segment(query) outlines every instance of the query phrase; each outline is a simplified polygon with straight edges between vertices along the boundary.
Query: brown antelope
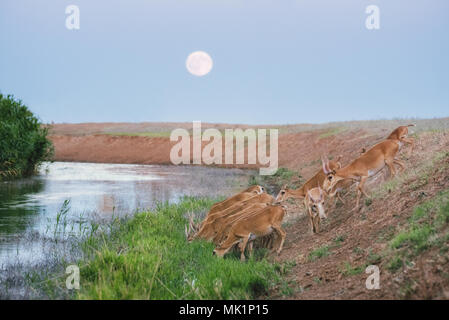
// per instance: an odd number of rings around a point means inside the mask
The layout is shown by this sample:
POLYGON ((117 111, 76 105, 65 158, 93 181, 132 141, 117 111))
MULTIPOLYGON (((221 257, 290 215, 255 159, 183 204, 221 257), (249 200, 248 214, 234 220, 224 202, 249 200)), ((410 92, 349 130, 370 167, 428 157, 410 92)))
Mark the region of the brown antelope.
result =
POLYGON ((225 218, 232 215, 237 214, 243 210, 247 207, 253 204, 260 203, 271 203, 275 200, 272 196, 266 193, 262 193, 240 202, 234 204, 228 208, 218 212, 213 213, 208 215, 199 228, 193 223, 192 218, 190 219, 189 230, 186 226, 186 237, 189 242, 195 239, 205 239, 209 241, 213 239, 221 226, 221 221, 225 218))
POLYGON ((277 204, 269 204, 266 208, 259 211, 255 215, 239 220, 239 223, 233 224, 224 242, 212 252, 217 256, 222 257, 237 243, 242 242, 239 246, 241 253, 241 260, 245 261, 245 256, 244 252, 248 242, 253 240, 258 237, 263 237, 275 232, 280 236, 279 245, 276 253, 280 253, 282 249, 286 234, 281 226, 283 218, 285 214, 285 207, 277 204))
MULTIPOLYGON (((411 148, 408 155, 410 156, 414 148, 414 146, 415 140, 412 138, 408 138, 408 127, 411 127, 416 125, 414 124, 410 124, 405 126, 401 126, 392 131, 390 134, 386 139, 401 141, 400 150, 403 144, 403 143, 410 144, 411 144, 411 148)), ((366 148, 362 148, 360 152, 362 153, 362 154, 366 152, 366 148)))
MULTIPOLYGON (((234 204, 248 199, 256 195, 265 193, 265 188, 262 186, 254 185, 239 193, 235 195, 220 202, 213 204, 200 226, 208 221, 210 215, 217 212, 222 211, 230 207, 234 204)), ((196 225, 193 225, 193 229, 195 229, 196 225)), ((191 229, 191 225, 189 225, 189 230, 191 229)))
MULTIPOLYGON (((304 184, 301 188, 294 190, 295 189, 290 189, 284 186, 280 191, 277 196, 275 201, 280 202, 284 201, 290 198, 302 199, 306 197, 307 191, 313 188, 318 187, 322 187, 326 176, 322 167, 316 174, 307 181, 304 184)), ((330 195, 332 197, 336 195, 340 201, 345 202, 340 198, 340 193, 344 188, 348 187, 347 180, 344 184, 342 181, 331 190, 330 195)), ((340 161, 342 157, 340 154, 335 160, 329 161, 329 167, 332 170, 336 170, 341 168, 341 164, 340 161)))
POLYGON ((208 215, 213 213, 216 212, 221 211, 229 207, 238 202, 246 200, 254 196, 255 195, 261 194, 265 192, 265 188, 263 186, 255 185, 256 186, 252 186, 245 190, 231 197, 220 202, 214 204, 211 208, 208 214, 208 215))
POLYGON ((229 211, 225 215, 218 217, 204 225, 204 229, 203 227, 194 238, 198 239, 199 238, 205 239, 207 241, 212 241, 215 243, 220 243, 216 240, 220 233, 224 232, 223 229, 227 223, 231 222, 239 217, 266 207, 268 203, 251 203, 247 204, 237 204, 230 210, 231 208, 226 209, 229 211))
POLYGON ((254 215, 259 211, 267 207, 271 203, 256 203, 250 205, 246 207, 242 210, 234 214, 221 219, 219 218, 221 220, 219 223, 217 218, 217 221, 215 234, 212 240, 215 244, 219 244, 224 241, 231 228, 233 224, 237 223, 241 220, 254 215))
POLYGON ((404 164, 395 158, 400 146, 400 142, 396 140, 386 140, 377 144, 365 153, 364 153, 345 167, 338 169, 331 169, 329 165, 329 160, 325 159, 322 160, 323 170, 327 176, 323 184, 323 188, 327 192, 331 191, 339 181, 346 179, 351 179, 359 182, 357 188, 358 189, 357 200, 355 209, 359 208, 359 202, 362 194, 369 198, 364 189, 365 182, 368 178, 373 176, 382 170, 387 165, 389 168, 393 177, 396 173, 395 164, 399 165, 403 171, 404 167, 404 164))
POLYGON ((410 124, 405 126, 401 126, 395 129, 387 138, 387 139, 400 141, 401 143, 400 147, 401 147, 403 143, 409 144, 412 146, 411 147, 408 153, 409 157, 413 151, 415 144, 415 142, 413 138, 408 138, 408 127, 411 127, 416 125, 414 124, 410 124))
POLYGON ((327 218, 324 207, 325 196, 325 192, 319 187, 318 187, 308 190, 307 194, 304 200, 304 204, 307 209, 311 226, 312 233, 320 233, 320 228, 321 220, 327 218))

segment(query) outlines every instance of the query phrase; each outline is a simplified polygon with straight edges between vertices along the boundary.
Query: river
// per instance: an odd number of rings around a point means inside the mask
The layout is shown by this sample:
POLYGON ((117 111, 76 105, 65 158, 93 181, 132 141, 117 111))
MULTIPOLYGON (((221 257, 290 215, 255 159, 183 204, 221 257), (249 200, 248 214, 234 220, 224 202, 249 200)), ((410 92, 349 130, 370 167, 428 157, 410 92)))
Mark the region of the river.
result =
POLYGON ((245 170, 190 166, 171 166, 77 163, 56 162, 45 163, 35 177, 7 182, 0 182, 0 267, 15 264, 38 264, 49 257, 58 246, 44 244, 54 242, 64 223, 63 229, 75 237, 81 235, 84 223, 95 221, 100 224, 113 218, 132 214, 137 211, 154 207, 157 202, 175 202, 184 196, 208 196, 229 195, 247 186, 249 176, 252 172, 245 170))

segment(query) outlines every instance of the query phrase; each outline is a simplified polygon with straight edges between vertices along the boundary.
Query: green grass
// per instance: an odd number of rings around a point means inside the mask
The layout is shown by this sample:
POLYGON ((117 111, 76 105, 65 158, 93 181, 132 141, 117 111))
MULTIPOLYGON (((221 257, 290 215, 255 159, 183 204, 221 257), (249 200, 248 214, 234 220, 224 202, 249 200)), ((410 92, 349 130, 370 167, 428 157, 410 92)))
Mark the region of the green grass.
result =
POLYGON ((388 270, 393 273, 400 269, 403 265, 403 261, 401 257, 398 255, 396 255, 390 260, 387 266, 388 270))
POLYGON ((308 257, 309 261, 314 261, 321 258, 328 256, 331 254, 329 247, 330 246, 325 245, 321 247, 316 249, 311 252, 310 252, 308 257))
MULTIPOLYGON (((356 266, 352 266, 350 262, 348 261, 344 262, 342 266, 339 269, 340 273, 341 273, 345 276, 351 276, 360 274, 364 272, 369 265, 376 265, 380 263, 382 259, 382 257, 380 254, 374 253, 370 250, 369 249, 369 253, 366 259, 366 262, 361 264, 361 265, 356 266)), ((365 250, 361 249, 364 254, 365 250)))
POLYGON ((88 261, 80 261, 81 270, 80 291, 76 297, 80 299, 250 299, 264 295, 269 287, 279 281, 282 266, 270 263, 264 257, 252 258, 245 263, 240 262, 236 254, 230 254, 223 259, 212 255, 214 245, 203 241, 187 242, 184 235, 185 215, 189 212, 200 212, 208 209, 213 202, 208 199, 185 198, 178 204, 166 204, 158 206, 156 210, 137 214, 130 220, 120 226, 108 236, 103 235, 85 244, 85 249, 92 255, 88 261))
POLYGON ((356 266, 358 267, 354 267, 349 263, 351 262, 345 262, 341 268, 339 268, 339 271, 345 276, 349 276, 356 275, 360 274, 364 272, 366 268, 366 265, 356 266))
POLYGON ((335 245, 339 246, 340 244, 344 242, 346 237, 344 235, 340 235, 338 236, 334 239, 334 241, 335 245))
POLYGON ((329 244, 328 245, 324 245, 310 252, 308 256, 308 259, 310 262, 315 261, 324 257, 326 257, 332 254, 331 250, 340 247, 345 240, 347 238, 343 235, 338 235, 340 236, 335 237, 333 241, 329 244))
POLYGON ((399 248, 406 244, 412 247, 417 254, 428 247, 428 240, 433 230, 430 225, 423 225, 421 226, 413 226, 408 230, 402 232, 395 237, 391 242, 391 247, 395 249, 399 248))
POLYGON ((393 272, 399 269, 407 259, 411 259, 420 253, 432 247, 436 246, 444 248, 449 244, 449 240, 447 228, 449 221, 449 189, 440 193, 432 199, 416 207, 408 221, 406 227, 401 230, 392 239, 389 244, 391 250, 393 250, 394 254, 389 263, 388 268, 393 272))

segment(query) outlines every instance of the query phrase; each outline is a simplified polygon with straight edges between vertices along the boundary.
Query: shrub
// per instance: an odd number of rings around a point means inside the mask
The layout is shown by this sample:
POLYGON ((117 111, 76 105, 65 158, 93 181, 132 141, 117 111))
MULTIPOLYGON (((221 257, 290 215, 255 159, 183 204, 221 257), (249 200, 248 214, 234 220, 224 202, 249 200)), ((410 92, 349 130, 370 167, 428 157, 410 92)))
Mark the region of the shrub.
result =
POLYGON ((5 96, 0 93, 0 179, 24 176, 34 173, 38 165, 43 161, 50 159, 53 153, 53 148, 51 142, 47 139, 48 129, 43 127, 39 121, 33 114, 20 100, 15 100, 12 95, 5 96))

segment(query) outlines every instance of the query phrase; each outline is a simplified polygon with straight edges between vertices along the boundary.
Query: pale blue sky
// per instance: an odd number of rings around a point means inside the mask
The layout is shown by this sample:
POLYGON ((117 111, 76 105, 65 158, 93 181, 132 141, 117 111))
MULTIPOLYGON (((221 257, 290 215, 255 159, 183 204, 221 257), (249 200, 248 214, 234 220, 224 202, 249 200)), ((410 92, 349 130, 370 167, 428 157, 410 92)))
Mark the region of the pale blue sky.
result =
POLYGON ((125 0, 0 0, 0 91, 4 94, 11 93, 22 100, 45 122, 160 121, 192 121, 242 123, 294 123, 403 117, 436 117, 449 116, 449 0, 338 0, 125 0), (208 51, 214 61, 214 69, 205 77, 196 77, 188 73, 184 62, 190 53, 198 50, 208 51), (65 7, 70 4, 78 5, 81 12, 81 30, 71 32, 65 28, 65 7), (381 30, 370 31, 365 28, 365 8, 371 4, 379 5, 381 15, 381 30))

